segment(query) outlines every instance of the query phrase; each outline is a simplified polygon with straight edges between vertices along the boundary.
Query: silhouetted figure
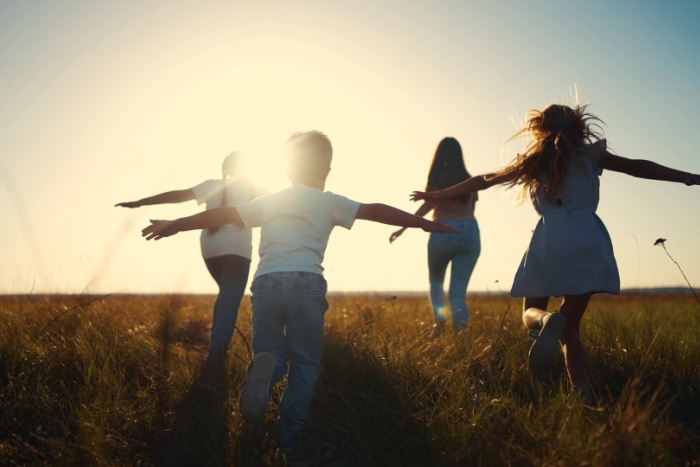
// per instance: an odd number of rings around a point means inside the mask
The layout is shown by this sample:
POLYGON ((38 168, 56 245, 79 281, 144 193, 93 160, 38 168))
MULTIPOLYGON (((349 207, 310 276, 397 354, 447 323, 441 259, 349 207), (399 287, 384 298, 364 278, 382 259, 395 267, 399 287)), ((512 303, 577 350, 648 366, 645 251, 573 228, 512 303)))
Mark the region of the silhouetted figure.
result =
MULTIPOLYGON (((423 217, 432 210, 434 221, 450 225, 461 232, 454 234, 431 234, 428 243, 428 258, 430 293, 434 322, 433 337, 444 332, 446 319, 444 283, 447 267, 451 264, 450 282, 448 295, 450 304, 453 327, 458 332, 466 330, 469 314, 469 310, 466 301, 467 287, 481 250, 479 227, 474 214, 478 193, 474 193, 451 198, 445 198, 434 201, 426 200, 418 209, 415 214, 423 217)), ((470 177, 465 165, 461 146, 455 138, 447 137, 441 140, 435 152, 431 165, 425 191, 434 191, 452 186, 470 177)), ((390 243, 394 241, 406 230, 403 228, 390 235, 390 243)))
POLYGON ((579 335, 579 326, 592 294, 601 293, 620 294, 620 280, 610 237, 603 223, 595 213, 599 199, 599 177, 604 169, 628 174, 636 177, 695 185, 700 183, 700 176, 666 167, 650 161, 629 159, 612 154, 607 149, 606 143, 593 128, 601 120, 586 111, 586 106, 571 107, 553 104, 542 111, 532 110, 524 128, 515 135, 529 135, 530 141, 524 153, 519 155, 505 168, 493 173, 473 177, 450 188, 428 193, 414 192, 411 199, 432 201, 468 194, 500 184, 522 186, 522 195, 530 197, 536 210, 541 216, 515 277, 511 292, 512 297, 524 297, 523 320, 534 340, 529 355, 529 368, 538 373, 548 370, 555 356, 557 344, 561 344, 569 377, 574 390, 591 403, 586 374, 587 356, 579 335), (564 297, 559 313, 545 312, 551 296, 564 297))
MULTIPOLYGON (((243 226, 230 224, 203 230, 200 237, 201 252, 207 268, 219 287, 219 292, 214 306, 208 362, 218 365, 225 359, 228 347, 234 331, 239 307, 248 280, 252 250, 252 234, 250 229, 243 226)), ((241 204, 265 194, 265 190, 252 184, 250 180, 242 175, 240 153, 234 152, 226 157, 222 165, 222 178, 207 180, 189 189, 170 191, 136 201, 119 203, 115 206, 130 208, 159 204, 178 203, 194 200, 199 204, 205 203, 207 210, 216 208, 241 204)))
POLYGON ((357 218, 399 226, 419 227, 428 232, 457 232, 453 228, 416 216, 383 204, 363 204, 324 190, 332 159, 332 145, 325 134, 315 131, 292 134, 287 143, 289 158, 288 177, 292 183, 291 187, 235 207, 209 210, 196 215, 169 221, 154 221, 141 232, 148 240, 162 238, 187 230, 214 227, 229 223, 261 228, 260 260, 251 288, 254 357, 241 396, 241 412, 245 420, 256 423, 264 418, 272 388, 288 371, 287 384, 278 409, 285 428, 280 447, 287 453, 295 452, 299 445, 301 428, 307 420, 313 393, 321 368, 320 362, 324 327, 324 316, 329 304, 326 299, 327 285, 322 273, 322 263, 330 234, 335 225, 350 229, 357 218))

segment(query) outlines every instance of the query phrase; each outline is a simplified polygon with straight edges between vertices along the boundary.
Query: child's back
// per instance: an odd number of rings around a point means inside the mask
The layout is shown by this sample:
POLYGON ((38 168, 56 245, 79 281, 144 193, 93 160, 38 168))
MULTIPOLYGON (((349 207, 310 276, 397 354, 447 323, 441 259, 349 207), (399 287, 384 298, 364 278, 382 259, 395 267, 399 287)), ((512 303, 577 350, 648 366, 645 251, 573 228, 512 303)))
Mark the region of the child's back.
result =
POLYGON ((239 214, 246 225, 261 227, 260 250, 260 261, 255 278, 271 272, 292 271, 301 271, 321 274, 323 270, 322 263, 330 234, 334 226, 341 226, 348 229, 352 227, 360 203, 341 196, 299 183, 282 191, 260 198, 254 202, 238 207, 239 214))
POLYGON ((547 174, 543 173, 533 199, 533 206, 542 217, 535 228, 529 247, 516 273, 511 293, 514 297, 537 296, 560 296, 593 292, 620 293, 620 280, 610 237, 602 221, 596 214, 599 198, 600 159, 607 147, 604 139, 591 144, 585 144, 569 162, 556 195, 551 199, 544 192, 547 174))

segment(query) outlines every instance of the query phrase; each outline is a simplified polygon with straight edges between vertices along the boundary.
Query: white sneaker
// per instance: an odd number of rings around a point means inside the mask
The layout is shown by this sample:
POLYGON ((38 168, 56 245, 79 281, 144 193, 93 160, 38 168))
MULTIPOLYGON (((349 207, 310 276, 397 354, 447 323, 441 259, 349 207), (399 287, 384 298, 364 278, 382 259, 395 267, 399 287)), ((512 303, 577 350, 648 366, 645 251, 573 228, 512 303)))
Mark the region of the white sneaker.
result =
POLYGON ((240 407, 243 418, 248 422, 258 422, 262 420, 266 412, 270 396, 272 379, 276 364, 276 360, 272 354, 267 352, 260 352, 254 357, 248 377, 243 388, 240 400, 240 407))
MULTIPOLYGON (((530 369, 536 373, 544 373, 548 371, 554 361, 560 338, 566 325, 566 317, 560 313, 551 313, 548 317, 531 346, 528 360, 530 369)), ((532 333, 529 334, 534 337, 532 333)))

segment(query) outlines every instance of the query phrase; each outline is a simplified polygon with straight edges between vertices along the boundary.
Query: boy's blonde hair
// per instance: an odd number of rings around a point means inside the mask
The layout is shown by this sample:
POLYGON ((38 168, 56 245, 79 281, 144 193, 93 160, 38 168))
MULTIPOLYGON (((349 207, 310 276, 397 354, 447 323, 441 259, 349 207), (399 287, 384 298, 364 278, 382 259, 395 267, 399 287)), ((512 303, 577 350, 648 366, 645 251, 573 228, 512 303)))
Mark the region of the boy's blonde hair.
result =
POLYGON ((325 178, 330 168, 333 152, 331 143, 328 137, 320 131, 313 130, 304 132, 297 132, 291 135, 286 143, 288 156, 288 173, 290 178, 294 181, 309 178, 325 178))
POLYGON ((514 175, 511 182, 506 183, 510 187, 522 184, 522 195, 534 199, 537 191, 543 189, 545 196, 552 203, 560 189, 569 164, 573 161, 580 164, 580 153, 584 145, 600 138, 600 134, 594 129, 603 123, 598 117, 586 111, 586 105, 572 108, 564 105, 552 104, 542 111, 532 109, 529 113, 530 117, 523 128, 512 137, 526 135, 530 140, 524 153, 517 156, 508 166, 496 173, 496 175, 514 175), (543 186, 539 176, 546 173, 546 179, 543 186))

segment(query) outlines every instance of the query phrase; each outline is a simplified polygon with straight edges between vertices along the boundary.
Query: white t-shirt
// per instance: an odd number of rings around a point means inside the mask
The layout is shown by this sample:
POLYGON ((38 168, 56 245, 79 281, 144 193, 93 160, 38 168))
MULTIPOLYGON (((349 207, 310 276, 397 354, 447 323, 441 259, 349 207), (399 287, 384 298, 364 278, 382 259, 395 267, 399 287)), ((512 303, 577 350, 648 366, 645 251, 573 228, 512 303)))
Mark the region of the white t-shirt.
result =
POLYGON ((322 263, 330 234, 335 225, 350 229, 354 222, 360 203, 338 195, 301 184, 296 184, 291 187, 276 193, 267 195, 236 207, 241 218, 247 228, 261 227, 261 234, 259 250, 260 260, 255 277, 274 272, 309 272, 321 274, 323 270, 322 263))
MULTIPOLYGON (((192 188, 198 204, 206 203, 206 210, 227 206, 235 206, 249 201, 266 193, 264 189, 254 185, 241 177, 233 179, 225 180, 207 180, 192 188), (222 205, 222 189, 227 185, 226 199, 222 205)), ((219 256, 231 254, 251 259, 252 253, 252 234, 250 229, 232 224, 228 224, 218 228, 214 233, 210 233, 208 229, 203 229, 200 238, 200 244, 203 258, 207 259, 219 256)))

